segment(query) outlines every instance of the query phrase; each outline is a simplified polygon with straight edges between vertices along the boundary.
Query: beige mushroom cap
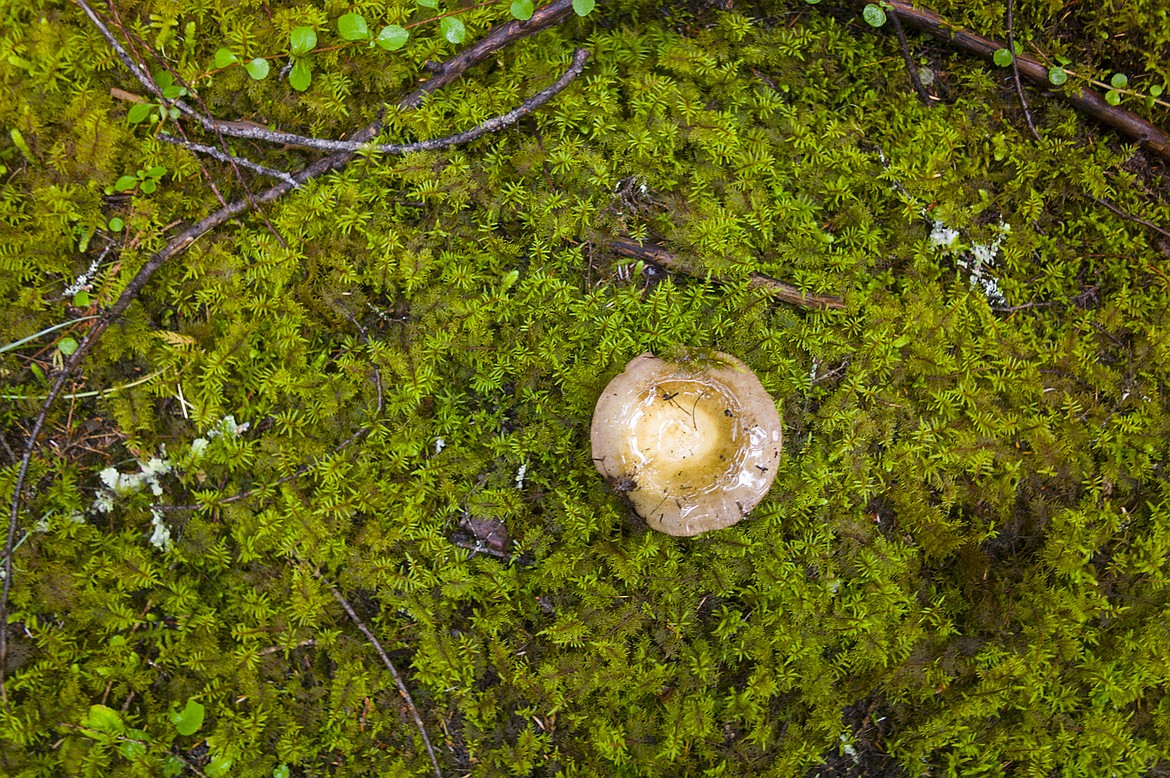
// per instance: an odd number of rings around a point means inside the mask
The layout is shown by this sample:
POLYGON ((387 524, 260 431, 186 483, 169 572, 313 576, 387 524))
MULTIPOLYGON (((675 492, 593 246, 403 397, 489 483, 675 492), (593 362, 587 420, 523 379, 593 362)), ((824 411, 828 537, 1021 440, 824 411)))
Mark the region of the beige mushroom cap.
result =
POLYGON ((736 524, 764 497, 775 477, 781 453, 781 423, 776 404, 750 369, 735 357, 718 352, 669 363, 647 352, 635 358, 607 386, 598 401, 591 425, 592 457, 599 471, 627 498, 638 515, 652 528, 674 536, 691 536, 736 524))

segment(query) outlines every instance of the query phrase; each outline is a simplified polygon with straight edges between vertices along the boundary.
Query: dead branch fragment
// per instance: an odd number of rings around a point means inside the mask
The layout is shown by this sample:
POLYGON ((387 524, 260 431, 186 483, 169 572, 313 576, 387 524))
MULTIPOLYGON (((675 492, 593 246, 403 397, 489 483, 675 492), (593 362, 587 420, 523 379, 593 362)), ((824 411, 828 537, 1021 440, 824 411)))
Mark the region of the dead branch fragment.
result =
MULTIPOLYGON (((801 291, 796 287, 782 282, 762 274, 754 273, 750 276, 749 287, 766 289, 784 302, 811 309, 844 309, 845 305, 837 296, 810 294, 801 291)), ((693 276, 701 276, 683 260, 659 247, 651 244, 643 244, 624 238, 611 239, 610 248, 620 255, 649 262, 676 273, 693 276)))

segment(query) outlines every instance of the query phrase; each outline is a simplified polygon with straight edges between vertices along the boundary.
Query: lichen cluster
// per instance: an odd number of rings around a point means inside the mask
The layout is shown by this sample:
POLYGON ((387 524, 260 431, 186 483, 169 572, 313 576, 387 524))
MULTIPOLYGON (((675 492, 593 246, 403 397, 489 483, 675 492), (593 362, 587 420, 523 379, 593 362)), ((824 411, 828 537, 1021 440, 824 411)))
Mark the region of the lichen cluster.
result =
MULTIPOLYGON (((1031 93, 1042 142, 1029 139, 1006 75, 912 38, 943 100, 928 109, 910 91, 897 40, 845 14, 795 1, 721 9, 626 1, 513 45, 411 111, 387 111, 387 140, 427 139, 470 127, 549 85, 580 44, 594 53, 584 77, 514 128, 450 151, 387 159, 369 155, 217 231, 163 268, 87 361, 74 393, 104 393, 58 402, 32 466, 15 555, 6 705, 0 705, 0 773, 150 775, 189 766, 239 775, 427 775, 431 766, 389 674, 316 574, 343 591, 403 672, 447 775, 794 775, 902 769, 908 775, 1139 775, 1170 770, 1170 569, 1168 241, 1092 200, 1100 197, 1152 223, 1170 226, 1170 206, 1158 165, 1057 101, 1031 93), (770 497, 734 528, 687 540, 637 529, 589 459, 589 418, 601 389, 637 353, 713 347, 744 359, 783 406, 786 450, 770 497), (606 243, 614 236, 659 240, 701 272, 684 278, 614 258, 606 243), (782 305, 746 281, 752 272, 844 298, 846 311, 812 312, 782 305), (131 473, 154 458, 175 464, 143 490, 118 490, 101 472, 131 473), (475 551, 474 523, 506 526, 511 560, 475 551), (969 247, 998 245, 973 284, 969 247), (249 428, 212 437, 227 416, 249 428), (958 233, 947 247, 930 238, 939 228, 958 233), (162 521, 170 544, 150 543, 162 521)), ((142 91, 72 3, 20 0, 0 7, 0 344, 108 305, 173 230, 244 192, 229 167, 156 140, 109 90, 142 91), (110 191, 120 176, 164 166, 156 191, 110 191), (87 298, 63 294, 83 274, 87 298)), ((419 29, 401 52, 349 48, 315 54, 313 85, 303 94, 235 68, 196 82, 225 42, 242 57, 276 53, 296 25, 330 26, 350 6, 143 0, 116 4, 123 24, 197 87, 209 112, 331 138, 352 132, 456 50, 433 29, 419 29)), ((22 438, 64 333, 0 354, 4 395, 0 405, 0 483, 10 496, 22 438)), ((1063 50, 1107 68, 1097 31, 1127 31, 1080 5, 1054 34, 1063 50)), ((316 158, 305 150, 233 143, 232 151, 289 170, 316 158)), ((1163 42, 1149 24, 1118 43, 1135 72, 1163 42)), ((377 26, 431 15, 398 0, 360 9, 377 26)), ((464 13, 469 42, 510 16, 503 3, 464 13)), ((1017 25, 1043 44, 1048 7, 1019 4, 1017 25)), ((979 2, 955 18, 997 35, 998 5, 979 2)))

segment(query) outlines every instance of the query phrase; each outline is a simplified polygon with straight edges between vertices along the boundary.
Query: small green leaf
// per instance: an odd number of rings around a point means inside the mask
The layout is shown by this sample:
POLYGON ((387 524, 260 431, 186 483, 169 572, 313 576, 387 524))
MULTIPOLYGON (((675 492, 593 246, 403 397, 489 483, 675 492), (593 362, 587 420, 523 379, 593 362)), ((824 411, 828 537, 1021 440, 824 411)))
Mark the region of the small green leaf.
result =
POLYGON ((144 179, 140 185, 140 191, 145 194, 152 194, 157 188, 157 182, 153 179, 144 179))
MULTIPOLYGON (((452 44, 459 44, 464 40, 466 33, 466 29, 464 23, 456 17, 447 17, 441 20, 441 31, 444 37, 452 44)), ((574 4, 581 1, 582 0, 574 0, 574 4)))
POLYGON ((1110 80, 1110 85, 1115 89, 1121 89, 1126 87, 1128 83, 1128 77, 1122 73, 1115 73, 1110 80))
POLYGON ((72 301, 73 307, 84 308, 89 306, 91 302, 91 297, 88 292, 82 290, 77 292, 73 296, 72 301))
POLYGON ((438 10, 438 4, 437 0, 417 0, 417 4, 421 7, 425 7, 438 10))
POLYGON ((203 768, 204 774, 210 778, 222 778, 228 774, 232 764, 232 760, 223 756, 215 756, 210 763, 203 768))
POLYGON ((270 71, 270 67, 268 61, 263 58, 257 57, 245 64, 244 67, 250 77, 254 80, 262 80, 267 77, 270 71))
POLYGON ((1061 66, 1054 66, 1048 70, 1048 78, 1051 83, 1056 86, 1061 86, 1067 82, 1067 73, 1061 66))
MULTIPOLYGON (((81 722, 81 726, 100 732, 111 734, 120 734, 125 728, 119 713, 104 705, 97 704, 91 705, 88 712, 81 722)), ((76 341, 73 341, 73 347, 69 354, 75 352, 77 347, 76 341)), ((59 348, 63 346, 65 340, 73 340, 69 338, 61 341, 59 348)), ((62 348, 62 354, 66 352, 62 348)))
MULTIPOLYGON (((77 351, 79 344, 73 337, 66 337, 57 342, 57 349, 65 356, 70 356, 77 351)), ((93 728, 98 729, 99 727, 90 724, 93 728)))
POLYGON ((400 49, 405 45, 409 38, 409 32, 404 28, 398 25, 388 25, 381 30, 376 41, 378 45, 387 50, 392 51, 400 49))
POLYGON ((163 775, 167 778, 176 778, 181 775, 185 767, 185 763, 175 755, 167 754, 163 761, 163 775))
POLYGON ((127 119, 129 123, 134 124, 140 123, 147 119, 153 107, 153 104, 144 102, 132 105, 127 114, 127 119))
POLYGON ((202 704, 193 699, 189 699, 182 711, 171 710, 168 716, 179 734, 183 736, 191 736, 202 727, 204 721, 205 709, 202 704))
POLYGON ((293 30, 290 34, 290 49, 292 54, 296 56, 302 56, 313 50, 317 44, 317 36, 315 32, 311 27, 301 26, 293 30))
POLYGON ((1014 60, 1012 53, 1007 49, 1002 48, 995 51, 993 55, 993 63, 1000 67, 1007 67, 1011 65, 1014 60))
POLYGON ((34 161, 33 155, 22 134, 18 129, 14 128, 10 130, 10 136, 14 144, 30 162, 34 161))
POLYGON ((120 232, 124 227, 124 221, 119 217, 114 217, 109 220, 108 227, 111 232, 120 232))
POLYGON ((213 62, 215 68, 220 69, 227 67, 238 62, 237 56, 227 48, 219 48, 215 53, 213 62))
POLYGON ((534 6, 532 0, 512 0, 509 11, 513 17, 518 20, 525 21, 529 20, 532 16, 534 11, 534 6))
POLYGON ((1067 66, 1072 64, 1072 60, 1066 56, 1062 55, 1057 55, 1055 58, 1058 63, 1063 66, 1067 66))
POLYGON ((1120 104, 1121 100, 1121 96, 1116 90, 1110 90, 1105 94, 1105 99, 1108 104, 1112 106, 1116 106, 1120 104))
POLYGON ((171 120, 176 120, 179 118, 180 112, 177 107, 172 106, 167 110, 167 114, 171 120))
POLYGON ((595 0, 573 0, 573 10, 576 15, 582 17, 586 16, 594 10, 596 4, 595 0))
POLYGON ((311 70, 308 64, 303 60, 297 60, 291 69, 288 78, 289 83, 295 90, 303 92, 307 90, 311 83, 311 70))
POLYGON ((1163 93, 1164 89, 1162 85, 1157 84, 1150 86, 1149 93, 1154 98, 1160 97, 1163 93))
POLYGON ((281 764, 273 770, 272 778, 289 778, 290 774, 290 770, 287 764, 281 764))
POLYGON ((161 70, 156 72, 152 73, 154 79, 157 86, 163 91, 174 84, 174 77, 169 71, 161 70))
POLYGON ((135 761, 145 756, 146 752, 146 747, 144 743, 136 740, 125 740, 119 746, 118 751, 123 757, 129 761, 135 761))
POLYGON ((145 176, 157 179, 166 174, 167 168, 164 166, 158 165, 160 166, 154 166, 145 171, 145 176))
POLYGON ((338 30, 341 36, 347 40, 364 40, 368 39, 370 34, 366 21, 362 15, 354 12, 350 12, 341 16, 338 20, 338 30))
POLYGON ((1013 43, 1013 51, 1016 57, 1022 55, 1024 51, 1024 47, 1021 41, 1015 40, 1013 43))
POLYGON ((878 5, 871 3, 865 6, 862 11, 863 18, 866 23, 876 28, 883 26, 886 21, 886 12, 878 5))
POLYGON ((114 191, 121 192, 127 191, 136 187, 138 183, 138 179, 133 176, 125 175, 118 178, 114 185, 114 191))
POLYGON ((173 100, 183 95, 184 91, 181 87, 172 85, 162 89, 162 95, 164 99, 173 100))

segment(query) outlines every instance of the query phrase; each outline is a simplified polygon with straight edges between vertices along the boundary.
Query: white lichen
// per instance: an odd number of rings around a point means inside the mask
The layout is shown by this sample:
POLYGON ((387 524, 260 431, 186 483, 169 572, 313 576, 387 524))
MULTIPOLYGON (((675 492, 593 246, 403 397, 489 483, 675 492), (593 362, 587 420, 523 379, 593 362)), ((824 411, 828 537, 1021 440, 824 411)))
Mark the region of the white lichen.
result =
MULTIPOLYGON (((99 478, 105 487, 98 489, 90 509, 94 513, 111 513, 117 498, 129 496, 148 490, 155 497, 161 497, 164 491, 161 479, 175 470, 177 462, 167 454, 166 448, 162 445, 158 455, 145 461, 139 460, 137 472, 122 472, 111 466, 100 471, 99 478)), ((249 423, 238 424, 233 415, 227 415, 203 436, 191 441, 187 462, 197 461, 203 457, 211 440, 221 437, 236 438, 250 427, 249 423)), ((164 551, 171 549, 172 537, 162 510, 156 506, 150 508, 152 531, 148 542, 164 551)))

